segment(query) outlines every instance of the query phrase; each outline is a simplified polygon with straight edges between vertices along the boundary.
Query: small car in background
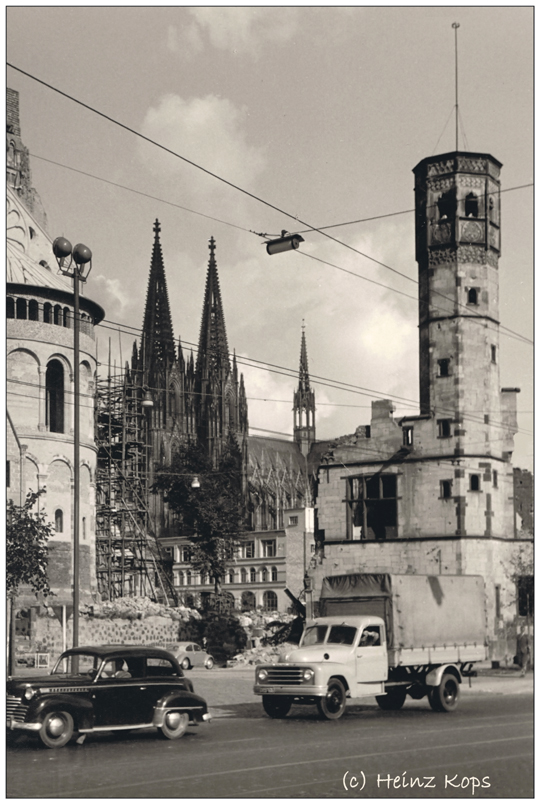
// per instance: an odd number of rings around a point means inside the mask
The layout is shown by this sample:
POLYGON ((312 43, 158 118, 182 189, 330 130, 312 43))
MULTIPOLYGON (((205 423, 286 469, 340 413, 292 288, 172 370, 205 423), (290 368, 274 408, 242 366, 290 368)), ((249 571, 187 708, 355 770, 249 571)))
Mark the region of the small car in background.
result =
POLYGON ((214 658, 195 642, 180 642, 175 650, 175 656, 181 667, 185 670, 195 667, 205 667, 210 670, 214 665, 214 658))
POLYGON ((162 737, 173 740, 182 737, 189 726, 208 721, 210 717, 205 700, 194 693, 192 681, 187 679, 174 656, 166 650, 143 646, 106 645, 74 648, 63 653, 49 675, 32 677, 7 678, 7 729, 35 734, 46 748, 59 748, 66 745, 77 732, 81 743, 88 734, 103 732, 126 732, 156 727, 162 737))

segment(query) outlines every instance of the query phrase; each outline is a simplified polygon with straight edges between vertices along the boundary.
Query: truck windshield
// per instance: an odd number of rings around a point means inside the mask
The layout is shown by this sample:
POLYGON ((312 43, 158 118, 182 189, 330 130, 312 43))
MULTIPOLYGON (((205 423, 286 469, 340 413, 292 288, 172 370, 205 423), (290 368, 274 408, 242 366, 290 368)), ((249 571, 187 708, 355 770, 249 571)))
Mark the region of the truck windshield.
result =
POLYGON ((81 653, 67 656, 61 656, 51 674, 64 674, 71 675, 94 676, 101 662, 99 658, 90 654, 81 653))
POLYGON ((317 625, 306 628, 302 640, 302 646, 309 646, 323 643, 328 629, 326 625, 317 625))
POLYGON ((351 626, 343 625, 335 625, 331 627, 329 636, 327 640, 329 644, 338 644, 353 645, 356 636, 357 629, 351 626))

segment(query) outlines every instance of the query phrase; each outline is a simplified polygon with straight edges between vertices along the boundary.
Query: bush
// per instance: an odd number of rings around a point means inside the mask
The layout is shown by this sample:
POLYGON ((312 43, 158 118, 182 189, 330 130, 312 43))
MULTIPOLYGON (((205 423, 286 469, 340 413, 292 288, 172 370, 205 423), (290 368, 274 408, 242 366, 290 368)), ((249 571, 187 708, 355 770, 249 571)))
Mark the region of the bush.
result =
POLYGON ((243 650, 247 643, 247 634, 237 618, 233 615, 213 614, 208 614, 201 619, 201 637, 206 638, 206 644, 210 652, 214 651, 220 654, 225 658, 230 658, 243 650))

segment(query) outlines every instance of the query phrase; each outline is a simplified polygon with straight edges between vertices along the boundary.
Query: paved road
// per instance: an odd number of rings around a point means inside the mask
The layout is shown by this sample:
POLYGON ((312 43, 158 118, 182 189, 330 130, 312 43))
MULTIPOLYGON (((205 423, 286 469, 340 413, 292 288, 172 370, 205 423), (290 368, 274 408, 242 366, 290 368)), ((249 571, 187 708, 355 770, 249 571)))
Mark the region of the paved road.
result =
POLYGON ((286 720, 273 720, 265 716, 259 701, 250 693, 251 673, 218 671, 215 675, 192 671, 196 691, 208 697, 215 718, 210 725, 193 729, 178 742, 162 741, 151 731, 120 739, 107 735, 89 738, 82 747, 73 744, 56 751, 43 750, 23 734, 7 751, 7 793, 11 798, 149 798, 198 797, 275 798, 280 797, 339 798, 470 798, 527 798, 533 795, 532 694, 523 687, 520 694, 464 689, 460 708, 453 714, 433 713, 425 701, 408 701, 400 712, 381 712, 372 701, 354 702, 340 721, 320 721, 314 707, 294 707, 286 720))

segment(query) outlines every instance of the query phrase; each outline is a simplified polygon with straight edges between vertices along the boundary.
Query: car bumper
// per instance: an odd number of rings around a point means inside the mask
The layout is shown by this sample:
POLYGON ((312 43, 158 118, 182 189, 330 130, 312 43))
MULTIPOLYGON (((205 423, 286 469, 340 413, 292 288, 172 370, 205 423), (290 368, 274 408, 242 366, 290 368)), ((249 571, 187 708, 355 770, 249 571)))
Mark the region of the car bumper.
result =
POLYGON ((326 695, 328 687, 319 685, 283 685, 255 684, 253 693, 261 695, 273 695, 293 697, 322 697, 326 695))
POLYGON ((17 721, 12 718, 8 717, 7 720, 7 729, 12 730, 19 730, 31 732, 38 732, 41 728, 42 723, 33 723, 23 722, 17 721))

